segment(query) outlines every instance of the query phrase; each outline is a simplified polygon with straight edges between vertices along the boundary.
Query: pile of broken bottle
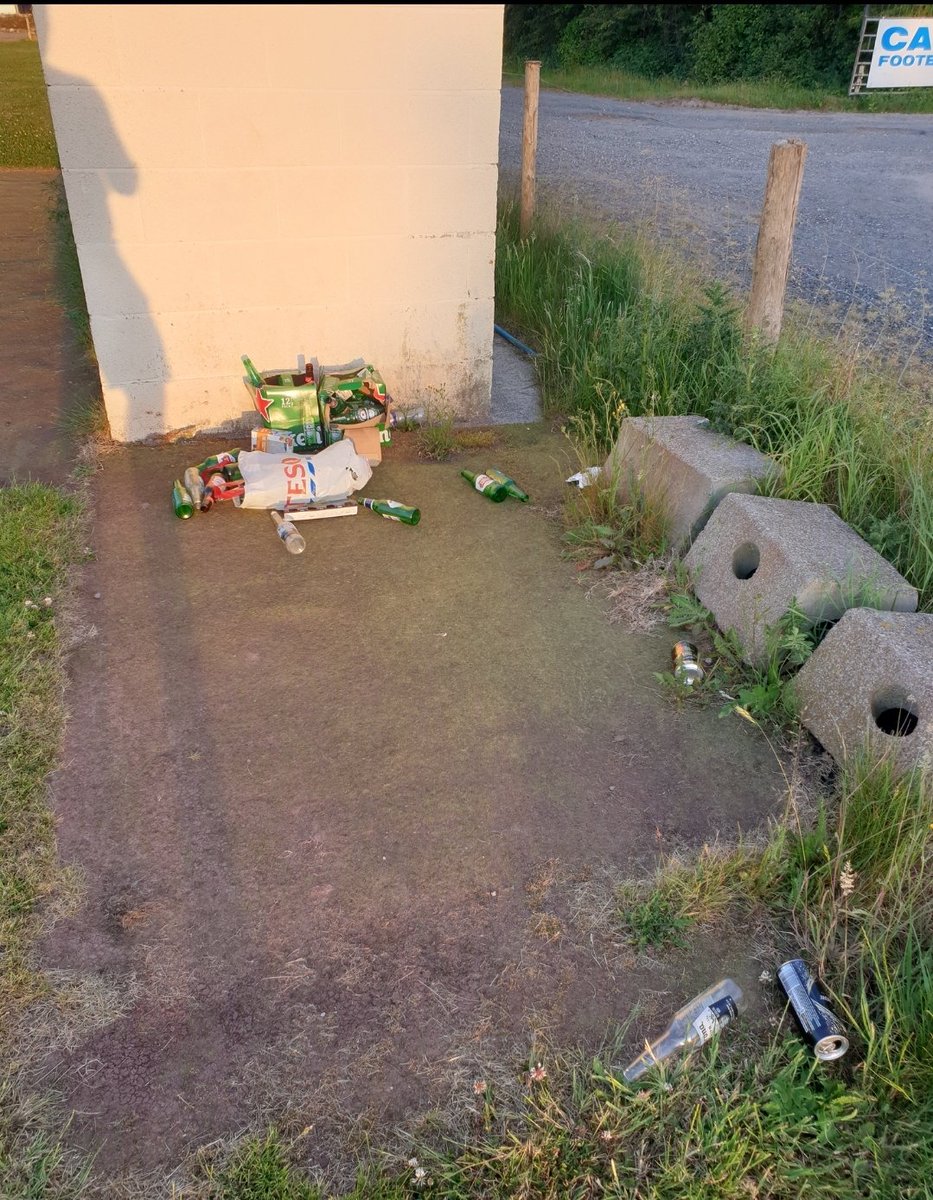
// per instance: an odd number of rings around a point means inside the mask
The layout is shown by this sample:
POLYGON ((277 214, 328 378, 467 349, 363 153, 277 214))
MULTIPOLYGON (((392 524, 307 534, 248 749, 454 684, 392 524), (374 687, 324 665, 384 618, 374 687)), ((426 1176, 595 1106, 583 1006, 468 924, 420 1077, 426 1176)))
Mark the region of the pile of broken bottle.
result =
MULTIPOLYGON (((350 496, 368 483, 372 466, 381 462, 381 446, 391 441, 391 428, 424 423, 424 409, 400 413, 394 410, 379 371, 361 359, 340 367, 325 368, 299 357, 298 370, 260 373, 244 355, 245 381, 264 425, 251 431, 251 451, 230 449, 189 467, 173 486, 173 510, 181 520, 230 500, 237 507, 269 509, 277 533, 290 553, 301 554, 306 544, 293 522, 356 514, 359 507, 368 508, 387 519, 412 526, 419 524, 421 511, 392 500, 350 496)), ((485 473, 460 472, 472 488, 497 504, 511 498, 524 502, 530 498, 510 477, 493 467, 485 473)))

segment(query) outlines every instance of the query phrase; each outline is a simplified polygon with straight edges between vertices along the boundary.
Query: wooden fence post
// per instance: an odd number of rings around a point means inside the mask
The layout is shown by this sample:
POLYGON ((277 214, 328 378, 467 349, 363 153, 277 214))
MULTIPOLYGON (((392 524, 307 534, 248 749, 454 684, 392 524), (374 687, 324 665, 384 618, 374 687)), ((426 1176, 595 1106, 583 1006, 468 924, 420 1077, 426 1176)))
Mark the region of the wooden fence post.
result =
POLYGON ((776 341, 780 335, 797 212, 807 147, 803 141, 788 139, 773 144, 770 155, 764 201, 756 246, 752 283, 746 318, 748 328, 758 330, 768 341, 776 341))
POLYGON ((525 66, 521 196, 520 223, 520 236, 525 239, 531 232, 534 217, 536 184, 536 162, 540 65, 540 61, 526 61, 525 66))

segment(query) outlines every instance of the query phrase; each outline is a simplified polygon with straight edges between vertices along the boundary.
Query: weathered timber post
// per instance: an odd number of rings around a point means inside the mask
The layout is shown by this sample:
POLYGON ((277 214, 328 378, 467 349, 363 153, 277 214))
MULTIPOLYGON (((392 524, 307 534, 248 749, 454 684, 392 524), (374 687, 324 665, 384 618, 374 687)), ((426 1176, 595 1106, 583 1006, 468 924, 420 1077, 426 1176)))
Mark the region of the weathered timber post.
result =
POLYGON ((540 69, 540 61, 526 61, 525 66, 521 195, 520 224, 520 237, 525 238, 530 234, 534 219, 536 184, 536 163, 540 69))
POLYGON ((792 139, 777 142, 771 148, 764 200, 756 246, 751 292, 746 315, 747 327, 758 330, 768 341, 776 341, 780 335, 797 212, 807 147, 803 141, 792 139))

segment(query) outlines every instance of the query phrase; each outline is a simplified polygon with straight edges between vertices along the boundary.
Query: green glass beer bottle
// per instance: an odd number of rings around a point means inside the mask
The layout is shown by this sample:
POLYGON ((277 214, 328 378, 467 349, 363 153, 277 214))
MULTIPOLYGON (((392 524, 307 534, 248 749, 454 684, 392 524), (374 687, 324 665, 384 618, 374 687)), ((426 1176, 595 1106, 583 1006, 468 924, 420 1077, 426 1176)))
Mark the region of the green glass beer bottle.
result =
POLYGON ((247 355, 243 355, 240 360, 243 364, 248 378, 253 387, 260 388, 264 386, 264 380, 250 359, 247 355))
POLYGON ((369 421, 384 414, 382 406, 364 397, 357 396, 336 401, 331 407, 330 418, 332 422, 341 425, 353 424, 369 421))
POLYGON ((187 519, 192 516, 194 509, 194 505, 191 497, 187 490, 181 482, 176 479, 173 484, 172 497, 172 501, 175 514, 179 519, 187 519))
POLYGON ((522 502, 527 502, 531 497, 519 487, 512 478, 495 468, 489 468, 487 474, 493 479, 505 487, 509 496, 522 502))
POLYGON ((414 527, 420 522, 421 514, 419 509, 402 505, 395 501, 383 499, 357 498, 357 503, 361 506, 379 514, 385 518, 407 524, 414 527))
POLYGON ((503 485, 489 475, 482 473, 476 474, 463 470, 459 473, 479 492, 494 502, 502 502, 509 498, 509 493, 503 485))
POLYGON ((240 452, 240 448, 235 448, 231 450, 210 456, 194 468, 200 473, 212 469, 222 470, 225 467, 235 463, 238 459, 240 452))

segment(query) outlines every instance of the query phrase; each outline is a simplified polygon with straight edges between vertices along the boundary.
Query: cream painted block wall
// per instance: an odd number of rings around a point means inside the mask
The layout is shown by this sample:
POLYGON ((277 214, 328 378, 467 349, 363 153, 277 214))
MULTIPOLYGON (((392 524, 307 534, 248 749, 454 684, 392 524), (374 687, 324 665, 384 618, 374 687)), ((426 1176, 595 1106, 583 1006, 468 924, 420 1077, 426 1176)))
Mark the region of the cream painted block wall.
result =
POLYGON ((35 6, 41 52, 112 434, 122 441, 183 429, 217 429, 253 417, 238 359, 247 352, 261 369, 288 366, 299 353, 336 363, 362 354, 379 367, 399 402, 441 405, 479 417, 488 411, 491 385, 494 245, 503 5, 49 5, 35 6))

